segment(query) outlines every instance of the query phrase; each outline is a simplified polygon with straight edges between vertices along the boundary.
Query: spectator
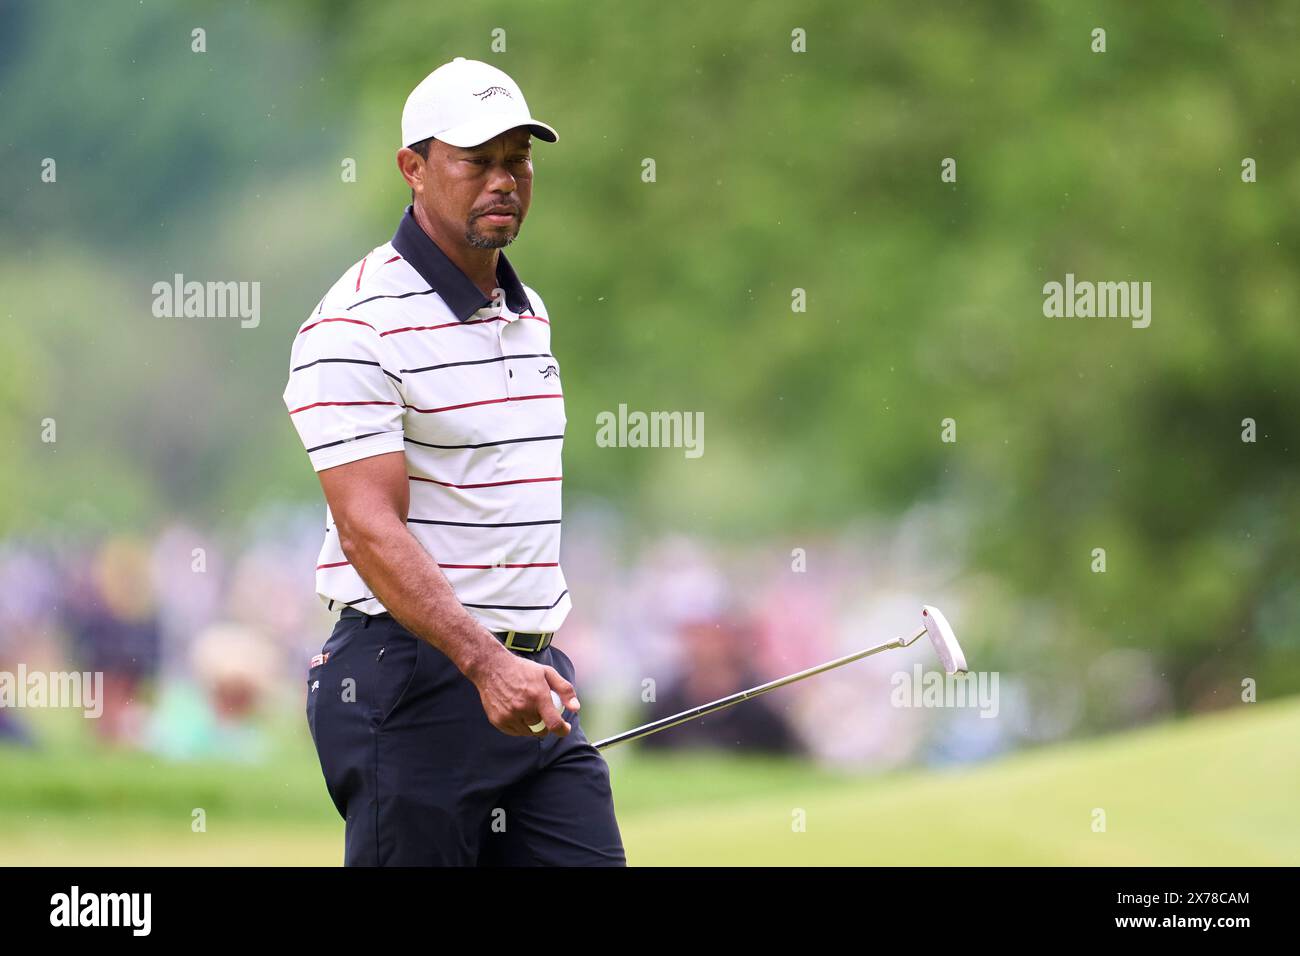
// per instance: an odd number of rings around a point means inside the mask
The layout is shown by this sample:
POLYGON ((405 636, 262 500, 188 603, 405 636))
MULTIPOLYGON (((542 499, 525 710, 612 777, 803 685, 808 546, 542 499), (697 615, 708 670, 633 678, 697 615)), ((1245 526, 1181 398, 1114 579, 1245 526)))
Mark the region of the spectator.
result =
MULTIPOLYGON (((701 619, 684 625, 680 632, 680 640, 686 656, 684 672, 657 700, 650 719, 659 719, 726 696, 762 682, 750 665, 754 642, 748 638, 750 628, 735 626, 729 617, 701 619)), ((800 742, 771 698, 760 697, 682 725, 670 732, 649 736, 642 744, 653 749, 712 746, 757 752, 791 754, 802 750, 800 742)))

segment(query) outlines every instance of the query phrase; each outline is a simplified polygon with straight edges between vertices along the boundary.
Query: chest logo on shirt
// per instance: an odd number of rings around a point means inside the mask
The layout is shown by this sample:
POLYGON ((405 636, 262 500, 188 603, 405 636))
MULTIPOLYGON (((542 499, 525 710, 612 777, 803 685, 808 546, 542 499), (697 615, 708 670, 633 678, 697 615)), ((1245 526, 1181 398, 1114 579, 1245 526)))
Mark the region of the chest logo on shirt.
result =
POLYGON ((549 365, 544 368, 538 370, 544 379, 554 378, 558 380, 559 376, 557 367, 554 365, 549 365))

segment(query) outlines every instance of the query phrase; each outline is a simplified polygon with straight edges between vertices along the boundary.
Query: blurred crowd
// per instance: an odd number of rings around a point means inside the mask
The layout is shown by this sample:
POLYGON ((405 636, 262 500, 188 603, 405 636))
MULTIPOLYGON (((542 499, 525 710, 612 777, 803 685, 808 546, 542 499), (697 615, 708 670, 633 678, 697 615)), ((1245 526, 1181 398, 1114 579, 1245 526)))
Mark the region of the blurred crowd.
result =
MULTIPOLYGON (((0 542, 0 669, 99 671, 104 674, 102 719, 87 721, 87 731, 105 746, 137 748, 175 759, 263 759, 270 753, 272 728, 301 720, 307 666, 336 621, 314 594, 313 571, 324 528, 317 508, 285 507, 219 533, 177 520, 151 535, 0 542)), ((956 573, 922 558, 915 528, 853 529, 834 539, 721 545, 675 534, 630 542, 614 511, 593 507, 572 509, 566 520, 563 560, 575 607, 555 640, 577 664, 585 727, 592 739, 666 716, 915 629, 920 605, 934 599, 911 590, 920 582, 935 586, 956 573)), ((911 651, 874 657, 657 735, 639 745, 649 748, 719 747, 738 752, 810 755, 829 763, 886 766, 916 759, 974 758, 1001 748, 994 721, 980 721, 974 714, 906 714, 890 704, 890 676, 918 661, 935 666, 923 646, 911 651), (936 719, 948 724, 941 738, 933 733, 936 719)), ((28 713, 0 708, 0 737, 38 746, 28 713)))

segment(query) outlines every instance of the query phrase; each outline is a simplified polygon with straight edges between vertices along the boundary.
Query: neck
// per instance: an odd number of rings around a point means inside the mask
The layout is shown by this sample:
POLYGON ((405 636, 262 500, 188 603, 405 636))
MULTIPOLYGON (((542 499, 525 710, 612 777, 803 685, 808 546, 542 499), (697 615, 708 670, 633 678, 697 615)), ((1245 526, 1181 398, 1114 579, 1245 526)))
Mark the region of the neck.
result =
POLYGON ((414 204, 413 214, 416 221, 427 235, 432 239, 447 256, 489 298, 497 286, 496 273, 500 249, 486 249, 470 246, 465 240, 463 235, 452 235, 440 230, 419 204, 414 204))

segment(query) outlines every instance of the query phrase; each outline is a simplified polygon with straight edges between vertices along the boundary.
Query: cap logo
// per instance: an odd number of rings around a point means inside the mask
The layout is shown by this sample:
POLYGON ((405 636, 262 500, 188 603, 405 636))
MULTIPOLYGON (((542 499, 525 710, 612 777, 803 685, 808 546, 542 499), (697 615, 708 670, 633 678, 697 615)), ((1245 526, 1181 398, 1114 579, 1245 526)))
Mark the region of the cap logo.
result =
POLYGON ((482 100, 486 100, 497 94, 501 94, 507 96, 507 98, 512 98, 508 90, 499 86, 490 86, 483 91, 472 94, 482 100))

